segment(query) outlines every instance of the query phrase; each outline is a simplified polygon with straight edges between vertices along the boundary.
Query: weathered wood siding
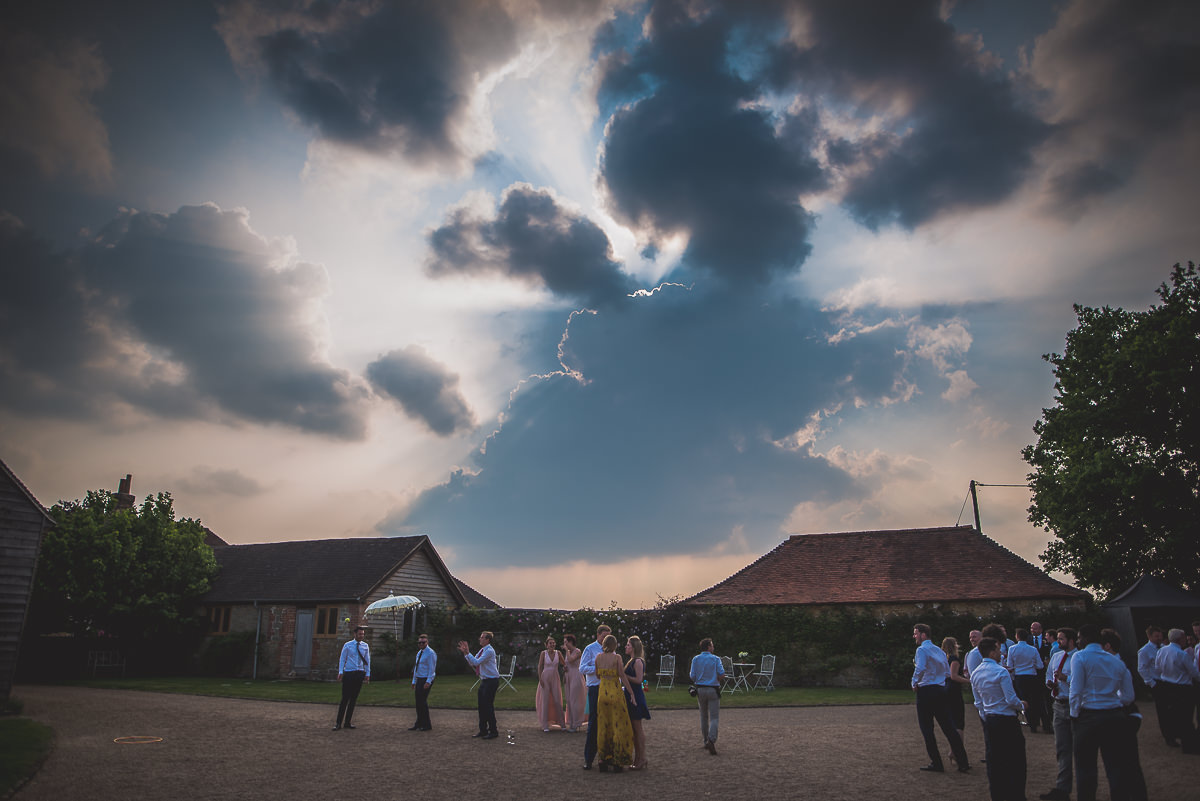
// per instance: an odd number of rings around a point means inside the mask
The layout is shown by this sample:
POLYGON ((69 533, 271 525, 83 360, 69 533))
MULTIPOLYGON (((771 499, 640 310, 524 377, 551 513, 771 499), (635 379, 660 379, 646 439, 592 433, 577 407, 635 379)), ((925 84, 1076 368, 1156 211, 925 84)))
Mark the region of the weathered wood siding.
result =
POLYGON ((421 548, 390 576, 366 600, 366 604, 385 598, 390 594, 399 595, 413 595, 429 606, 440 604, 450 608, 458 607, 458 602, 453 589, 446 582, 425 550, 421 548))
POLYGON ((22 631, 26 617, 42 534, 50 524, 43 510, 32 501, 26 492, 11 479, 6 470, 0 470, 0 701, 9 698, 16 665, 22 631))

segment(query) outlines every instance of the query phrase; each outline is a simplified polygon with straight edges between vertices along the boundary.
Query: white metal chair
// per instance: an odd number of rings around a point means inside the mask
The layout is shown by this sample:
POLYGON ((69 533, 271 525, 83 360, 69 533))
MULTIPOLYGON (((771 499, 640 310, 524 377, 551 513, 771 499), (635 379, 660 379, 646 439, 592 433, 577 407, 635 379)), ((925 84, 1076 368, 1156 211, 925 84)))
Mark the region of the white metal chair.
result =
POLYGON ((736 675, 734 670, 732 657, 727 656, 721 656, 720 658, 724 672, 721 684, 721 692, 733 692, 736 685, 736 675))
MULTIPOLYGON (((516 666, 516 656, 512 656, 509 671, 507 675, 502 673, 498 675, 501 683, 498 687, 498 691, 506 685, 515 692, 517 691, 511 682, 516 666)), ((475 690, 479 685, 481 680, 477 673, 477 678, 469 690, 475 690)), ((497 668, 499 671, 499 657, 497 654, 497 668)))
POLYGON ((517 657, 514 655, 511 659, 509 668, 507 674, 502 673, 498 676, 501 682, 497 690, 501 689, 506 685, 515 692, 517 692, 511 681, 514 674, 517 662, 517 657))
POLYGON ((672 689, 675 676, 675 655, 662 655, 660 662, 660 668, 656 675, 657 679, 656 689, 661 689, 665 680, 667 683, 667 691, 672 689))
POLYGON ((775 665, 775 655, 763 655, 760 670, 754 673, 755 683, 751 689, 757 689, 761 688, 768 692, 774 690, 773 680, 773 676, 775 665))

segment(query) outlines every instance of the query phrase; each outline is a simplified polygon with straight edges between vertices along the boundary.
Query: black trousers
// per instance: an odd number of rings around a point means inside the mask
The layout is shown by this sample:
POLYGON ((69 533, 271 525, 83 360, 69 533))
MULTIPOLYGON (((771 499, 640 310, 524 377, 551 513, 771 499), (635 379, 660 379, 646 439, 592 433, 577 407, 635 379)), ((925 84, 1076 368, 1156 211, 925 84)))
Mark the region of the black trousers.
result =
POLYGON ((1099 710, 1082 709, 1072 723, 1076 784, 1078 801, 1095 801, 1099 778, 1097 752, 1103 761, 1112 799, 1118 801, 1146 799, 1146 789, 1139 763, 1136 734, 1128 716, 1121 709, 1099 710))
POLYGON ((587 686, 588 704, 588 725, 584 752, 585 764, 591 765, 597 753, 597 710, 599 685, 587 686))
POLYGON ((1165 702, 1163 693, 1161 689, 1163 684, 1160 679, 1150 690, 1155 706, 1159 729, 1161 734, 1165 740, 1171 740, 1176 736, 1171 734, 1171 713, 1165 702))
POLYGON ((1160 680, 1154 689, 1158 692, 1156 699, 1161 698, 1162 702, 1159 707, 1160 721, 1164 721, 1164 735, 1169 739, 1178 739, 1186 751, 1190 752, 1196 749, 1196 733, 1192 723, 1192 713, 1193 689, 1191 685, 1175 684, 1160 680))
POLYGON ((936 766, 943 767, 943 763, 934 732, 933 724, 935 719, 949 743, 960 770, 969 767, 969 761, 961 739, 958 734, 950 714, 949 701, 944 685, 929 685, 916 688, 916 701, 918 721, 931 763, 936 766))
POLYGON ((499 678, 485 678, 481 680, 477 695, 478 704, 479 732, 483 734, 498 734, 494 708, 494 701, 499 685, 499 678))
POLYGON ((987 772, 991 801, 1025 801, 1025 792, 1027 769, 1025 743, 1018 719, 1014 716, 1000 715, 988 715, 984 721, 987 736, 986 754, 987 772))
POLYGON ((1013 680, 1015 692, 1020 699, 1027 702, 1026 719, 1031 731, 1035 733, 1045 716, 1045 711, 1043 707, 1044 686, 1035 674, 1015 676, 1013 680))
POLYGON ((351 725, 356 703, 366 676, 365 671, 348 671, 343 674, 342 683, 342 692, 336 720, 337 725, 351 725))
POLYGON ((431 728, 428 704, 428 697, 432 687, 426 688, 426 679, 423 677, 417 677, 414 684, 415 704, 417 717, 415 725, 420 728, 431 728))

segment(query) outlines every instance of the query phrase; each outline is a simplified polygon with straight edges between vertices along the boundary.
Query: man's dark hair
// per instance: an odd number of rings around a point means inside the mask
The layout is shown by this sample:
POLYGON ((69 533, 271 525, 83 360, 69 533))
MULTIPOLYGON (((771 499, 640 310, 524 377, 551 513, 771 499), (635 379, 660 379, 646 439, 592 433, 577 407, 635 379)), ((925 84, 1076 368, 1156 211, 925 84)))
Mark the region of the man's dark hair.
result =
POLYGON ((699 645, 701 650, 704 651, 709 650, 713 646, 713 642, 711 638, 706 637, 701 640, 699 645))
POLYGON ((997 640, 991 637, 984 637, 979 643, 977 647, 982 658, 993 658, 999 648, 997 640))
POLYGON ((1149 639, 1153 633, 1163 633, 1163 630, 1159 627, 1155 625, 1149 625, 1145 631, 1147 638, 1149 639))
POLYGON ((1029 634, 1028 630, 1019 627, 1016 631, 1016 639, 1019 641, 1027 641, 1029 634))
POLYGON ((922 623, 916 623, 913 627, 914 631, 918 631, 929 637, 931 636, 931 628, 928 624, 922 623))
POLYGON ((1003 627, 997 623, 990 623, 981 630, 984 637, 991 638, 998 642, 1002 642, 1006 639, 1003 627))
POLYGON ((1120 651, 1122 642, 1119 634, 1114 628, 1105 628, 1100 631, 1100 642, 1102 646, 1107 644, 1115 653, 1120 651))
POLYGON ((1078 638, 1078 634, 1075 629, 1068 627, 1060 627, 1056 633, 1063 635, 1069 642, 1075 642, 1078 638))
POLYGON ((1095 643, 1099 643, 1100 633, 1100 628, 1097 624, 1089 623, 1080 627, 1078 635, 1078 641, 1085 645, 1095 643))

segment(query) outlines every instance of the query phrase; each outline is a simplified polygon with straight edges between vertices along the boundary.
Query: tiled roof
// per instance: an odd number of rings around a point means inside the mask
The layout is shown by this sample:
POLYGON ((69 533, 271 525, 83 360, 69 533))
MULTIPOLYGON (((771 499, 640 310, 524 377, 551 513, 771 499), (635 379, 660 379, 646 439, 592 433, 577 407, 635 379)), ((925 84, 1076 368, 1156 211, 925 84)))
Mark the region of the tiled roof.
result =
POLYGON ((363 598, 385 578, 428 540, 423 536, 384 538, 352 538, 221 546, 213 548, 220 570, 204 600, 208 603, 230 603, 254 601, 293 602, 358 600, 363 598))
POLYGON ((481 609, 499 609, 500 605, 455 577, 454 581, 471 606, 481 609))
POLYGON ((1048 599, 1081 600, 1088 594, 1058 581, 969 526, 937 528, 795 535, 736 574, 682 602, 689 605, 786 605, 933 602, 938 601, 1048 599))

